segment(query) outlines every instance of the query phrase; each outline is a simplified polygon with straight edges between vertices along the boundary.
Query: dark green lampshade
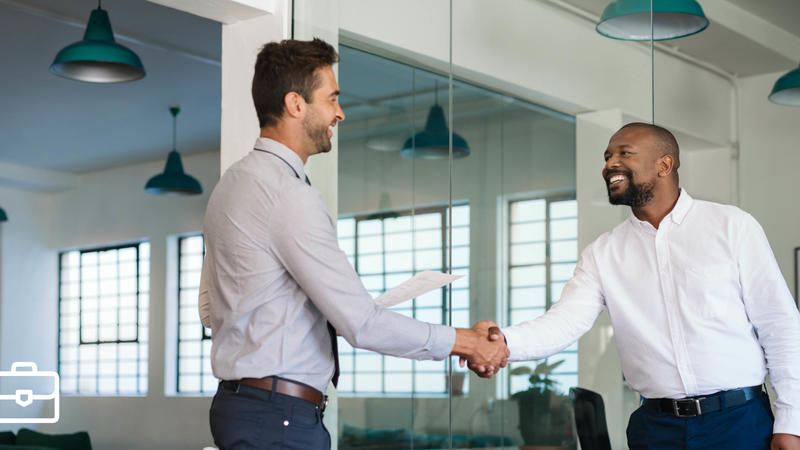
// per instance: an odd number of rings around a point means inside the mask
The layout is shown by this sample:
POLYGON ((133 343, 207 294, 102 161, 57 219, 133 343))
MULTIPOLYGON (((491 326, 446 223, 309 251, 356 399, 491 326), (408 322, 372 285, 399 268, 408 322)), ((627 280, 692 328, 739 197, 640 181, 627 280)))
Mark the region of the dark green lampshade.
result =
MULTIPOLYGON (((449 157, 449 132, 442 107, 437 104, 431 107, 424 130, 407 139, 401 151, 401 155, 408 158, 423 159, 429 160, 446 159, 449 157)), ((467 143, 464 138, 453 132, 453 158, 462 158, 470 155, 470 150, 467 143)))
POLYGON ((8 218, 6 212, 5 213, 4 209, 0 208, 0 222, 4 222, 8 221, 8 218))
MULTIPOLYGON (((606 7, 596 28, 597 32, 607 37, 616 39, 640 41, 650 40, 651 28, 650 18, 651 0, 615 0, 606 7)), ((652 4, 653 12, 653 40, 668 40, 688 36, 699 32, 705 29, 709 23, 699 3, 694 0, 653 0, 652 4)))
POLYGON ((781 76, 776 82, 768 98, 773 103, 790 106, 800 106, 800 67, 781 76))
POLYGON ((139 79, 145 76, 144 68, 138 56, 131 50, 115 42, 108 15, 106 11, 99 8, 92 11, 85 32, 83 40, 72 44, 62 49, 56 56, 54 61, 50 67, 51 72, 57 75, 75 80, 96 83, 111 83, 131 81, 139 79))
POLYGON ((182 164, 179 153, 173 149, 169 154, 164 172, 151 178, 147 183, 144 190, 148 193, 160 195, 166 194, 195 195, 202 193, 202 188, 199 182, 193 177, 184 173, 182 164))

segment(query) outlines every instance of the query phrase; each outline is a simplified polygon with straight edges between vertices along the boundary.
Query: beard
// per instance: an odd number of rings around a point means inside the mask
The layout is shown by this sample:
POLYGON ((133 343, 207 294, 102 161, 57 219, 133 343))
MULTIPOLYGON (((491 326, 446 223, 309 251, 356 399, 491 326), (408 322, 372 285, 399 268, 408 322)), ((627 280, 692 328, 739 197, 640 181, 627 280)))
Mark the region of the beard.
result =
POLYGON ((303 128, 306 134, 310 139, 316 151, 315 153, 326 153, 332 150, 331 140, 328 136, 328 124, 321 125, 315 123, 319 122, 315 114, 310 114, 303 120, 303 128))
POLYGON ((631 172, 619 172, 627 177, 629 182, 627 188, 621 193, 612 194, 610 187, 607 183, 609 202, 613 205, 626 205, 636 209, 644 206, 652 200, 654 195, 655 184, 646 182, 637 184, 635 181, 631 172))

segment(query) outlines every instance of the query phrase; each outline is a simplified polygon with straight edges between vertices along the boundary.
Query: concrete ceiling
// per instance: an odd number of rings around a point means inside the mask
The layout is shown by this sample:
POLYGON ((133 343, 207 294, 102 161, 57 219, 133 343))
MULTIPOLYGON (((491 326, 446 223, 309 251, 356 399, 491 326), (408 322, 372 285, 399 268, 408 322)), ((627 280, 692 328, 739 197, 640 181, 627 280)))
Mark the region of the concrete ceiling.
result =
MULTIPOLYGON (((0 57, 4 62, 0 77, 0 163, 77 173, 163 158, 171 148, 171 119, 167 107, 179 103, 183 109, 178 119, 178 150, 185 154, 219 148, 221 24, 143 0, 103 0, 103 8, 107 10, 119 42, 135 51, 141 57, 148 76, 133 83, 102 85, 82 83, 57 77, 47 70, 58 50, 80 39, 90 12, 97 4, 95 0, 0 0, 0 57)), ((800 59, 800 5, 796 0, 699 0, 712 23, 706 31, 694 36, 663 44, 737 77, 784 71, 795 67, 800 59)), ((437 77, 418 71, 414 87, 410 68, 387 61, 376 65, 344 50, 340 79, 349 122, 374 117, 376 113, 410 115, 412 98, 422 116, 433 101, 437 77), (365 73, 381 73, 379 84, 364 79, 365 73)), ((589 27, 610 0, 533 0, 582 11, 589 27)), ((456 101, 462 105, 496 105, 510 100, 500 97, 490 98, 466 85, 455 86, 456 101)), ((447 105, 446 86, 439 86, 440 103, 447 105)))
POLYGON ((84 25, 97 2, 90 0, 34 0, 18 1, 0 0, 0 57, 4 62, 0 77, 0 160, 11 164, 78 173, 132 163, 165 158, 172 145, 172 125, 168 105, 180 104, 182 111, 178 117, 178 150, 185 154, 219 149, 221 24, 141 0, 103 0, 118 42, 139 54, 148 75, 137 82, 104 85, 78 82, 53 75, 48 69, 57 52, 65 46, 82 38, 84 25), (122 39, 120 35, 132 37, 139 42, 122 39))

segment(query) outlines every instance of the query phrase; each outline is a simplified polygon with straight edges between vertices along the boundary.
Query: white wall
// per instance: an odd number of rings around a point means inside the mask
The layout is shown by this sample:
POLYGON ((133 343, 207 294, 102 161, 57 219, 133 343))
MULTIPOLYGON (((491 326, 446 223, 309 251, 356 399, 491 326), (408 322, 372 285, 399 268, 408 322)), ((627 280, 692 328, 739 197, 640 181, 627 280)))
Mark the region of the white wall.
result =
POLYGON ((219 152, 183 155, 184 170, 201 181, 204 195, 189 197, 154 196, 144 192, 143 187, 149 178, 163 170, 164 160, 100 171, 80 175, 77 187, 67 192, 54 194, 34 194, 22 191, 0 190, 0 202, 9 214, 9 222, 0 226, 2 241, 2 291, 0 358, 3 368, 8 368, 13 361, 36 361, 41 369, 55 370, 57 364, 58 252, 63 249, 87 247, 146 239, 151 245, 149 352, 149 387, 147 396, 135 398, 63 396, 61 407, 61 419, 57 424, 41 427, 49 433, 88 430, 95 448, 133 449, 138 448, 200 448, 212 442, 207 423, 209 398, 177 398, 164 396, 165 330, 170 324, 165 323, 167 272, 166 252, 168 236, 201 230, 207 199, 219 176, 219 152))
POLYGON ((794 291, 794 248, 800 246, 800 210, 797 197, 800 192, 800 179, 797 174, 797 169, 800 165, 800 108, 775 105, 766 99, 775 82, 784 73, 774 73, 739 79, 741 122, 740 172, 741 207, 752 214, 760 223, 765 231, 788 285, 794 291))

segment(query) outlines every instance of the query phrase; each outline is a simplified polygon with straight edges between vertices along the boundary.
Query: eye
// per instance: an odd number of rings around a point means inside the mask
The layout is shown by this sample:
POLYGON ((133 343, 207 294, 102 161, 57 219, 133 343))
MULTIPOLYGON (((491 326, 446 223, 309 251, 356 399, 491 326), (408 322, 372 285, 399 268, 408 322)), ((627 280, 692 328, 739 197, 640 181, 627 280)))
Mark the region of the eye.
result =
POLYGON ((624 150, 620 152, 621 156, 626 156, 630 155, 630 152, 626 151, 625 152, 624 150))

